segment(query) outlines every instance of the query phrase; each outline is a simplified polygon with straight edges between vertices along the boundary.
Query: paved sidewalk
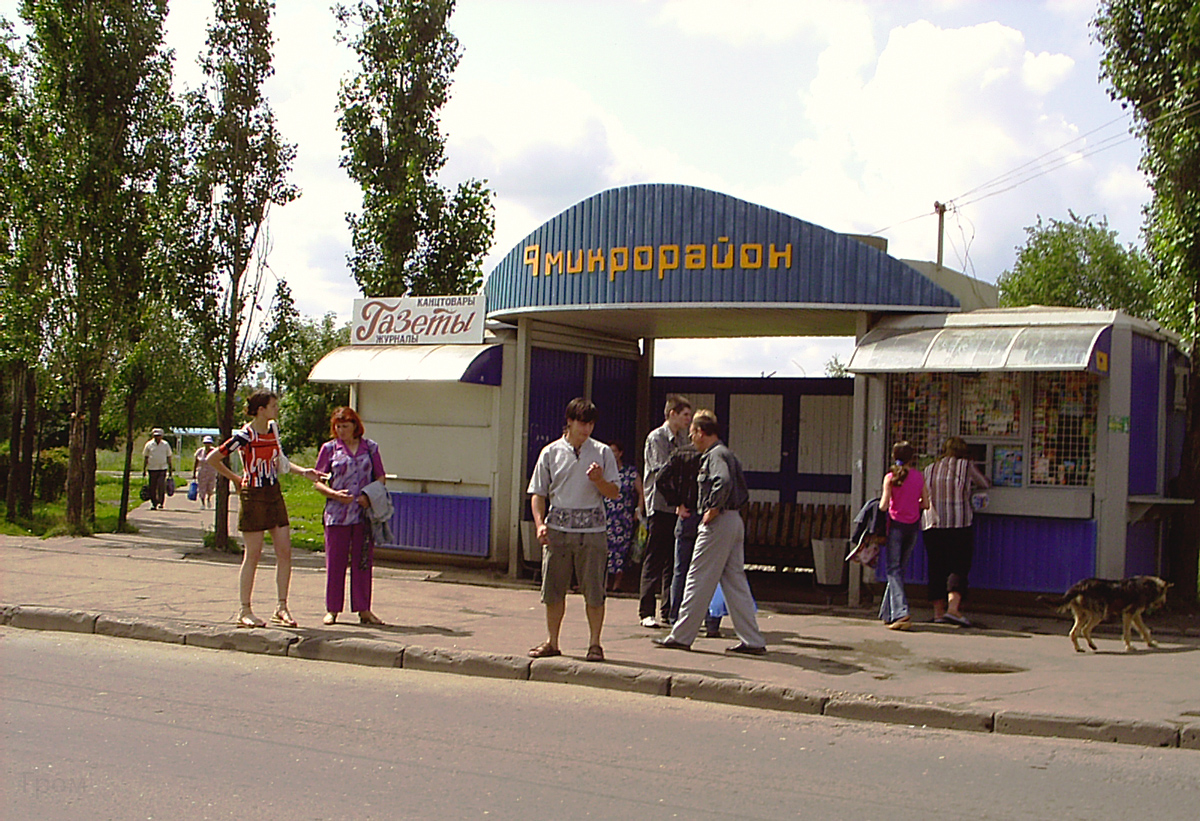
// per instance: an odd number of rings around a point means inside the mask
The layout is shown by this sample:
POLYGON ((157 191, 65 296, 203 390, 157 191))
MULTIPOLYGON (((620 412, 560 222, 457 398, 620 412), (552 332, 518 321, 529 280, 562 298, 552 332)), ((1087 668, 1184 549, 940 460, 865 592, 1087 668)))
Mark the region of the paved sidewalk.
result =
MULTIPOLYGON (((928 624, 929 612, 914 611, 918 622, 910 633, 886 630, 868 611, 761 602, 759 619, 771 653, 758 659, 724 653, 735 640, 727 621, 724 639, 698 639, 691 652, 663 650, 649 640, 664 633, 639 627, 635 598, 610 598, 604 634, 606 664, 583 662, 588 637, 581 597, 570 596, 562 638, 563 658, 531 661, 525 652, 544 638, 544 612, 532 583, 510 582, 499 574, 432 567, 377 567, 373 608, 389 625, 363 628, 352 614, 334 627, 323 627, 324 556, 297 552, 289 601, 299 629, 236 630, 237 559, 204 553, 199 535, 214 515, 177 493, 159 512, 143 506, 130 514, 141 532, 82 539, 0 537, 0 622, 11 627, 66 629, 311 658, 579 684, 859 719, 957 729, 1090 739, 1200 749, 1200 629, 1194 621, 1148 619, 1160 647, 1124 653, 1118 629, 1097 634, 1099 653, 1075 654, 1066 635, 1070 623, 1062 619, 981 614, 974 629, 928 624)), ((274 601, 274 571, 269 547, 257 577, 255 611, 266 618, 274 601)))

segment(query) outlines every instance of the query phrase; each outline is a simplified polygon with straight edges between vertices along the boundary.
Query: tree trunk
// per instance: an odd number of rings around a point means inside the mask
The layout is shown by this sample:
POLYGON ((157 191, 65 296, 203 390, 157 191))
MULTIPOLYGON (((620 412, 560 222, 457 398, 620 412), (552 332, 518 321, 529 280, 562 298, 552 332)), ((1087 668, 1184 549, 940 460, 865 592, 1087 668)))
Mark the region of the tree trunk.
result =
POLYGON ((20 516, 28 519, 32 517, 34 492, 33 482, 34 472, 34 455, 38 442, 36 437, 39 420, 37 410, 37 371, 31 367, 26 370, 22 455, 22 465, 20 473, 21 482, 18 499, 20 516))
POLYGON ((22 441, 21 421, 23 417, 23 403, 25 396, 25 383, 27 368, 23 362, 13 363, 11 371, 12 380, 11 385, 12 400, 10 425, 9 458, 7 470, 5 499, 6 503, 6 521, 15 522, 17 518, 20 487, 20 474, 23 463, 21 449, 22 441))
POLYGON ((117 532, 125 532, 130 500, 130 482, 134 444, 134 416, 136 404, 132 389, 126 399, 125 408, 125 456, 123 470, 123 481, 116 528, 117 532))
POLYGON ((97 468, 97 452, 99 445, 99 426, 104 390, 99 384, 89 385, 87 395, 88 415, 87 420, 86 445, 84 455, 83 514, 90 527, 94 529, 96 517, 95 512, 95 495, 97 468))
POLYGON ((68 532, 73 535, 84 534, 83 497, 82 487, 84 480, 84 454, 86 443, 86 413, 85 390, 81 384, 73 390, 73 411, 71 416, 69 432, 69 452, 66 491, 65 518, 68 532))

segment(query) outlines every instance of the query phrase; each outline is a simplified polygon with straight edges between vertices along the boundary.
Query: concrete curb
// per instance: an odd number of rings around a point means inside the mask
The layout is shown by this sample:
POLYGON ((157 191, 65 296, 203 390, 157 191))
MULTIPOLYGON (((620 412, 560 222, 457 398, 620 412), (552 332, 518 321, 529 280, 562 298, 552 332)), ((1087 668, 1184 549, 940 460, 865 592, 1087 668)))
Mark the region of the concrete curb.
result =
POLYGON ((1016 711, 998 711, 995 716, 994 732, 1004 734, 1048 736, 1120 743, 1154 747, 1180 747, 1180 734, 1178 726, 1164 722, 1096 718, 1090 717, 1047 715, 1016 711))
POLYGON ((828 696, 800 691, 787 687, 730 679, 719 679, 693 674, 676 674, 671 677, 670 696, 675 697, 755 708, 819 715, 824 711, 828 696))
POLYGON ((513 656, 472 651, 411 646, 405 649, 402 667, 406 669, 434 672, 443 672, 515 680, 528 680, 530 676, 530 659, 513 656))
POLYGON ((383 667, 401 667, 406 648, 400 647, 393 643, 377 640, 353 637, 330 638, 309 636, 303 638, 288 647, 287 654, 296 658, 383 667))
POLYGON ((1157 747, 1177 747, 1200 750, 1200 723, 1179 726, 1166 722, 1064 716, 1015 711, 985 711, 883 699, 868 695, 808 692, 781 686, 683 673, 673 674, 619 664, 586 662, 570 658, 533 659, 467 650, 409 646, 368 638, 301 635, 277 628, 241 629, 231 626, 139 618, 33 605, 0 605, 0 623, 22 629, 87 633, 305 659, 509 679, 583 685, 621 691, 836 718, 965 731, 1076 739, 1157 747))
POLYGON ((101 635, 178 644, 184 644, 186 640, 185 632, 173 624, 162 621, 146 620, 130 617, 124 617, 101 614, 95 622, 95 633, 101 635))
POLYGON ((921 704, 863 696, 839 695, 828 699, 822 714, 833 717, 941 729, 963 730, 977 732, 993 732, 994 714, 988 711, 955 708, 931 704, 921 704))
POLYGON ((533 660, 530 666, 529 681, 576 684, 614 690, 664 696, 670 693, 671 677, 661 672, 607 663, 588 662, 564 657, 533 660))
POLYGON ((289 647, 300 639, 297 635, 269 628, 248 629, 229 626, 196 626, 184 631, 185 643, 189 646, 282 656, 287 656, 289 647))
POLYGON ((9 623, 15 628, 87 633, 94 633, 97 619, 99 614, 82 611, 40 606, 18 605, 12 611, 9 623))

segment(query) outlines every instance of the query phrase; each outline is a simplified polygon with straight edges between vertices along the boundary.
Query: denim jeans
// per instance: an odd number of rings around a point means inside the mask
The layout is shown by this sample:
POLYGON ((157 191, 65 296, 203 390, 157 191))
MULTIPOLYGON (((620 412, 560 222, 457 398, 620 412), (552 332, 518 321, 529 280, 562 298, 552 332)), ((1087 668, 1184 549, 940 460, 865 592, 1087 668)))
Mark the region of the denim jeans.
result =
POLYGON ((670 618, 672 623, 678 619, 679 611, 682 601, 688 570, 692 560, 700 522, 700 515, 694 511, 686 518, 678 517, 674 532, 675 539, 674 570, 670 601, 670 618))
POLYGON ((882 599, 878 618, 888 624, 909 615, 909 608, 905 592, 903 575, 904 569, 913 551, 920 526, 919 521, 910 524, 898 522, 889 518, 887 541, 885 550, 887 585, 882 599))

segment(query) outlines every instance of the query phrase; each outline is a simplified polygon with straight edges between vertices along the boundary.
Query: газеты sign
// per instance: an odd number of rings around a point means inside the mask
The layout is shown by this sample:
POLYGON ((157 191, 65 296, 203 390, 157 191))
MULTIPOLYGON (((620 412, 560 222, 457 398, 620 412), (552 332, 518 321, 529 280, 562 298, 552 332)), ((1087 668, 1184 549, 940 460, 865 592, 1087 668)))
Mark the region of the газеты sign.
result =
POLYGON ((485 295, 478 294, 466 296, 432 296, 355 299, 350 342, 355 345, 458 344, 482 344, 484 333, 485 295))

